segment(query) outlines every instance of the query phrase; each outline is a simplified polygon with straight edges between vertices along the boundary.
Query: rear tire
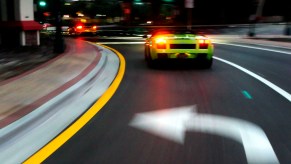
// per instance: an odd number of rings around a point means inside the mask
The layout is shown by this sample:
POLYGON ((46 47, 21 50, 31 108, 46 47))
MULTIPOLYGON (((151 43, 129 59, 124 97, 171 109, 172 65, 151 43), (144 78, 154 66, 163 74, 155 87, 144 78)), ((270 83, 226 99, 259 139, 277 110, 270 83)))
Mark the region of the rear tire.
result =
POLYGON ((154 62, 151 57, 150 50, 149 46, 148 48, 147 46, 145 49, 145 59, 147 63, 148 67, 153 68, 154 66, 154 62))
POLYGON ((212 67, 213 59, 212 57, 209 61, 209 59, 205 59, 203 63, 203 68, 206 69, 210 69, 212 67))
POLYGON ((149 49, 146 45, 144 53, 144 59, 147 61, 149 57, 148 55, 149 49))

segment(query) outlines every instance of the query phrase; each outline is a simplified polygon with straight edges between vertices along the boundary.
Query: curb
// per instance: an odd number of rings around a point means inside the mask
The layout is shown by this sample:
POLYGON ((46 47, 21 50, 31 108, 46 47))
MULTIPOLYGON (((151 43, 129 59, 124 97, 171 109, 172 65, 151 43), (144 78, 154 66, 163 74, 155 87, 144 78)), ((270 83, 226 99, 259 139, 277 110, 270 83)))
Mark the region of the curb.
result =
MULTIPOLYGON (((74 98, 78 96, 83 96, 88 93, 92 86, 92 82, 94 82, 103 74, 110 59, 109 54, 103 54, 104 50, 102 50, 100 61, 97 64, 94 69, 89 72, 86 76, 78 81, 75 80, 71 86, 65 87, 64 91, 58 95, 47 102, 43 104, 38 108, 20 119, 1 129, 0 132, 0 150, 1 152, 0 157, 0 161, 7 163, 21 163, 62 131, 68 127, 72 122, 81 115, 84 111, 75 110, 75 113, 71 113, 74 111, 66 110, 62 109, 71 100, 74 104, 74 98), (56 123, 55 119, 63 116, 68 119, 61 118, 62 123, 61 127, 57 124, 56 126, 52 125, 56 123), (69 117, 68 115, 63 113, 70 111, 69 117), (45 136, 41 136, 40 134, 49 134, 45 136), (81 92, 84 95, 80 95, 81 92), (22 149, 24 146, 26 149, 22 149), (17 154, 17 157, 14 156, 17 154)), ((85 105, 89 106, 83 110, 85 110, 92 105, 92 102, 86 102, 85 105)), ((98 91, 101 92, 98 94, 94 94, 99 96, 103 94, 104 88, 98 91)), ((111 85, 112 79, 107 80, 107 84, 103 85, 111 85)), ((98 49, 101 47, 91 44, 98 49)), ((114 73, 111 78, 115 77, 114 73)), ((91 97, 91 95, 86 97, 91 97)), ((99 98, 94 98, 95 100, 99 98)))
POLYGON ((116 54, 116 56, 118 56, 120 64, 119 63, 118 70, 119 70, 116 75, 115 78, 110 85, 106 91, 100 97, 90 108, 90 109, 80 116, 76 121, 60 134, 41 149, 25 161, 24 160, 24 164, 35 163, 41 163, 53 153, 68 140, 76 133, 99 112, 102 108, 109 100, 113 95, 119 86, 124 75, 125 71, 125 60, 123 56, 117 51, 109 47, 103 45, 101 46, 105 48, 111 50, 111 52, 116 54))

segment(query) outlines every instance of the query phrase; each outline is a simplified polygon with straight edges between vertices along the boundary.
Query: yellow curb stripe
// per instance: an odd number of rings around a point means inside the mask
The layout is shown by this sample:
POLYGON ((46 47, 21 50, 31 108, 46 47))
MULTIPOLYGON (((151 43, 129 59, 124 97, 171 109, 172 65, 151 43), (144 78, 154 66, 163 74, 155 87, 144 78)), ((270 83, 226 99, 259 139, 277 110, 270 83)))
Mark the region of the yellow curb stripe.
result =
POLYGON ((105 104, 106 104, 116 91, 121 82, 124 75, 125 69, 125 60, 121 53, 120 53, 114 49, 103 45, 100 46, 102 46, 109 49, 118 55, 120 62, 119 70, 116 77, 110 86, 104 93, 86 113, 85 113, 69 127, 55 138, 42 148, 22 163, 26 164, 30 164, 41 163, 57 150, 59 148, 75 134, 87 123, 93 118, 93 116, 97 114, 105 104))

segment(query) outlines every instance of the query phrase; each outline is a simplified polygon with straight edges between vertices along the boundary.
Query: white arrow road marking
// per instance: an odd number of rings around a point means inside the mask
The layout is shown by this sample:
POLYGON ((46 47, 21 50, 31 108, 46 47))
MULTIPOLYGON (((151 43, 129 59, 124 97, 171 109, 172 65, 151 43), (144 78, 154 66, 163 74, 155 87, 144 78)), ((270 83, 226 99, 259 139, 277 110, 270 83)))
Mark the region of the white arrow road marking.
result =
POLYGON ((244 148, 246 155, 248 163, 279 163, 276 155, 266 135, 262 129, 256 125, 252 123, 248 122, 244 120, 222 116, 207 114, 198 114, 196 111, 196 106, 185 106, 183 107, 173 108, 150 112, 136 114, 132 120, 129 125, 131 126, 159 136, 173 141, 182 144, 184 143, 185 135, 185 131, 194 131, 208 133, 217 135, 229 138, 234 140, 242 144, 244 148))

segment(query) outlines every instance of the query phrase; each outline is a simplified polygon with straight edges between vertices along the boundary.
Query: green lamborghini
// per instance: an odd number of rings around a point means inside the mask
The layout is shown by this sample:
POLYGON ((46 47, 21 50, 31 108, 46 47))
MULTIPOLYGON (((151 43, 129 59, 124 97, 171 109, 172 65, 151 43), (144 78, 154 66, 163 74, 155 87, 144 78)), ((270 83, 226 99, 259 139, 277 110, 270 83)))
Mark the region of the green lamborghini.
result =
POLYGON ((213 55, 214 47, 210 39, 205 36, 196 34, 191 31, 187 30, 158 30, 153 32, 150 36, 146 38, 145 45, 145 51, 144 55, 147 62, 149 66, 152 66, 155 62, 163 60, 181 60, 194 61, 205 68, 211 68, 213 59, 213 55))

